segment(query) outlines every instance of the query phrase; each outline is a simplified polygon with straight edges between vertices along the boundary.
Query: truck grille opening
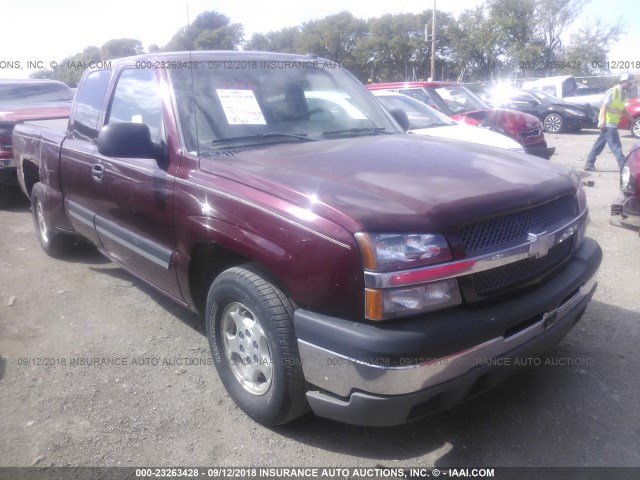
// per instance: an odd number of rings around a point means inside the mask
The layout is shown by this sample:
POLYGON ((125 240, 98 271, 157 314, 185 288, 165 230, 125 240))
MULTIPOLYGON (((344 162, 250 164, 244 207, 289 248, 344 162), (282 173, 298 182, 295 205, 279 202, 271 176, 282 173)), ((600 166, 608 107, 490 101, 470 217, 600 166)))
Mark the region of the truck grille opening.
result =
POLYGON ((483 297, 495 294, 508 287, 515 286, 532 280, 550 271, 556 266, 561 264, 564 260, 570 256, 572 248, 572 241, 568 240, 561 243, 550 249, 546 256, 539 258, 533 257, 490 270, 488 270, 471 275, 473 286, 476 294, 483 297))
POLYGON ((519 242, 526 242, 528 233, 541 233, 549 230, 553 227, 567 223, 576 218, 578 213, 577 204, 572 196, 566 196, 536 207, 468 225, 459 230, 460 239, 464 242, 468 256, 484 251, 496 250, 503 246, 519 242))

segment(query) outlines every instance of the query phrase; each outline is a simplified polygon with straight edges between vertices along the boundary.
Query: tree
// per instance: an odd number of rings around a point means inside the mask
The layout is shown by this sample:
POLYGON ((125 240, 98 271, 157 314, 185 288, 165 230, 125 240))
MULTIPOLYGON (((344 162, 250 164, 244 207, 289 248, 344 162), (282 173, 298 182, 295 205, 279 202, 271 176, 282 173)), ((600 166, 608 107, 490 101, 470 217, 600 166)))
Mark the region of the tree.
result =
POLYGON ((200 50, 214 49, 227 50, 235 50, 244 42, 244 33, 242 24, 230 24, 229 18, 224 15, 214 11, 208 11, 200 14, 190 25, 179 30, 162 50, 167 51, 177 51, 200 50))
POLYGON ((547 65, 554 61, 559 60, 563 50, 562 37, 567 28, 574 23, 589 0, 536 0, 536 35, 543 45, 542 56, 541 60, 547 65))
POLYGON ((113 39, 106 42, 101 48, 101 59, 106 60, 119 58, 136 55, 143 53, 144 49, 140 40, 123 38, 121 39, 113 39))
POLYGON ((301 53, 303 46, 301 32, 299 27, 289 27, 281 30, 264 34, 258 33, 254 34, 245 46, 245 50, 278 52, 283 53, 301 53))
POLYGON ((62 81, 72 87, 77 86, 84 71, 88 67, 92 64, 102 60, 101 49, 95 46, 89 46, 82 51, 74 55, 64 58, 52 72, 50 78, 62 81))
POLYGON ((409 14, 400 14, 396 15, 386 14, 381 17, 370 19, 368 23, 368 35, 358 41, 355 52, 359 60, 359 63, 367 66, 368 77, 373 81, 394 81, 417 77, 426 78, 428 71, 431 47, 424 39, 424 24, 419 15, 409 14))
POLYGON ((101 48, 94 46, 86 47, 83 51, 65 58, 52 70, 41 70, 31 75, 32 78, 48 78, 62 81, 70 86, 76 87, 85 69, 99 62, 143 53, 143 47, 141 41, 134 39, 113 39, 106 42, 101 48))
POLYGON ((351 13, 344 11, 337 14, 328 16, 323 19, 304 23, 301 28, 300 44, 298 45, 297 50, 304 53, 312 53, 336 62, 349 69, 355 74, 361 77, 363 76, 362 65, 359 65, 354 52, 358 41, 367 35, 367 25, 365 21, 354 17, 351 13))
POLYGON ((452 30, 452 44, 454 52, 453 58, 456 65, 460 68, 461 72, 487 80, 493 76, 493 72, 502 62, 505 52, 504 47, 500 40, 503 34, 495 27, 495 23, 489 19, 487 4, 484 4, 467 10, 460 14, 457 27, 452 30))
POLYGON ((620 36, 623 32, 623 28, 621 20, 612 25, 605 25, 599 20, 590 25, 583 25, 576 33, 572 35, 569 45, 566 49, 564 57, 568 66, 564 73, 570 73, 576 75, 597 75, 609 72, 607 61, 609 49, 609 45, 618 41, 620 36))
POLYGON ((496 31, 497 35, 496 41, 501 52, 500 56, 504 65, 511 69, 521 64, 534 63, 540 60, 545 45, 537 35, 536 29, 538 12, 536 8, 538 0, 488 0, 488 9, 489 23, 492 29, 496 31))

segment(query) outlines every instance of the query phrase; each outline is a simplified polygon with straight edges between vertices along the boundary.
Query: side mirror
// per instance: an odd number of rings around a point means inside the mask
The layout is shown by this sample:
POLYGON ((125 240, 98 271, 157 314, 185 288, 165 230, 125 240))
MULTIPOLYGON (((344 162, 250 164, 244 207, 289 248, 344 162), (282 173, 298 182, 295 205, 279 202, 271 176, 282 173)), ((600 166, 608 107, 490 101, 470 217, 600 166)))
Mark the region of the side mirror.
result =
POLYGON ((537 106, 537 102, 534 100, 529 100, 529 102, 528 102, 530 106, 537 106))
POLYGON ((149 127, 144 124, 128 122, 110 124, 101 129, 97 139, 97 147, 100 154, 111 157, 134 158, 151 158, 157 160, 161 160, 164 155, 159 146, 152 142, 149 127))
POLYGON ((408 131, 410 127, 410 123, 407 115, 404 110, 397 108, 389 109, 389 112, 399 125, 400 125, 404 132, 408 131))

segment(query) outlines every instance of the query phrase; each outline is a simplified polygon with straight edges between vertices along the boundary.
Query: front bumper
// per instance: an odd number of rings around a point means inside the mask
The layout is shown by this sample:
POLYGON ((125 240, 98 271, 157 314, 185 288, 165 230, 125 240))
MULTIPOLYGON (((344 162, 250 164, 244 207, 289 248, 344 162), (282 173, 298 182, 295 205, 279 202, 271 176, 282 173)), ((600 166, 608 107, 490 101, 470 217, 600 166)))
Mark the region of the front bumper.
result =
POLYGON ((294 320, 305 378, 311 386, 306 393, 309 403, 316 414, 351 424, 385 426, 405 423, 450 407, 495 385, 521 365, 562 339, 581 317, 596 288, 596 274, 603 255, 597 243, 587 238, 570 263, 552 279, 536 288, 501 302, 474 309, 459 307, 429 314, 415 320, 395 321, 376 324, 354 322, 325 316, 302 310, 296 310, 294 320))
POLYGON ((614 225, 632 229, 640 229, 640 197, 630 195, 618 200, 611 205, 611 216, 610 223, 614 225))
POLYGON ((555 147, 547 147, 546 141, 540 144, 530 145, 525 146, 524 149, 526 153, 546 159, 550 159, 555 152, 555 147))
POLYGON ((11 186, 18 186, 16 162, 12 156, 11 158, 0 158, 0 184, 11 186))
POLYGON ((584 128, 597 128, 597 117, 588 117, 566 116, 565 119, 565 130, 576 130, 584 128))

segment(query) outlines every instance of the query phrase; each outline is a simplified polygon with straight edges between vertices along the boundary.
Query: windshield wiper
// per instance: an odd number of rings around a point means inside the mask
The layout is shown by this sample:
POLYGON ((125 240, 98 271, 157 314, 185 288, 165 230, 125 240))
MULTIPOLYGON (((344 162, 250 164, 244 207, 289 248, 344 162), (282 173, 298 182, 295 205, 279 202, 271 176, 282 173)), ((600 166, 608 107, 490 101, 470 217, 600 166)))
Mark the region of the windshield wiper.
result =
POLYGON ((390 132, 386 132, 384 127, 372 127, 370 128, 355 128, 340 130, 323 132, 323 136, 343 134, 358 134, 362 133, 371 134, 377 134, 382 133, 387 134, 391 134, 390 132))
POLYGON ((278 132, 268 132, 263 134, 253 135, 234 137, 227 138, 215 139, 210 142, 213 145, 228 143, 239 141, 270 138, 279 137, 293 138, 305 141, 315 141, 320 140, 315 137, 311 137, 306 134, 298 134, 278 132))

